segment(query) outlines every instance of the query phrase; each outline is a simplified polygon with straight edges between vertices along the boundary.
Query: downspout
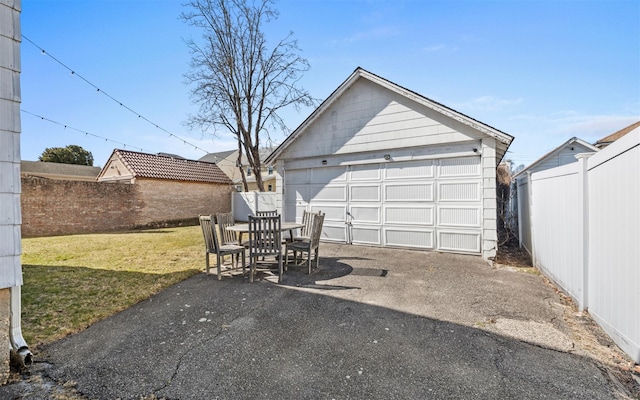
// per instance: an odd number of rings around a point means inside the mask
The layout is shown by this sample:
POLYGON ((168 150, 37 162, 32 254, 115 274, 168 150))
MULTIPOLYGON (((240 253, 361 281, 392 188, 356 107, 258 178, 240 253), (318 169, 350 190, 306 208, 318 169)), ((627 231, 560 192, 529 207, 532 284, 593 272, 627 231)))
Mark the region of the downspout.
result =
POLYGON ((21 286, 14 286, 10 288, 10 333, 11 355, 11 360, 21 368, 31 365, 33 356, 27 344, 22 335, 21 326, 21 286))

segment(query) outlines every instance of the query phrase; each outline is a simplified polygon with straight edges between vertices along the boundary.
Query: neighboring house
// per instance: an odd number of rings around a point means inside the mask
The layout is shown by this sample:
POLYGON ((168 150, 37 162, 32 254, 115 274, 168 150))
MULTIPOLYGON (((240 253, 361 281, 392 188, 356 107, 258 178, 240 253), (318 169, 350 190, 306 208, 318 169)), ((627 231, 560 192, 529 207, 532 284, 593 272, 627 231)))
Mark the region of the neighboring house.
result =
POLYGON ((497 249, 496 214, 496 168, 513 140, 512 136, 358 67, 264 162, 276 165, 278 206, 287 221, 300 220, 303 210, 322 210, 325 214, 322 239, 344 243, 422 249, 482 255, 486 259, 494 257, 497 249))
POLYGON ((97 177, 101 170, 101 167, 96 167, 83 165, 67 164, 51 162, 31 161, 22 160, 21 163, 21 177, 34 177, 50 179, 77 181, 82 181, 95 182, 97 177))
POLYGON ((532 173, 560 166, 572 163, 577 161, 576 155, 583 153, 593 153, 599 150, 596 146, 590 144, 576 137, 573 137, 567 141, 541 157, 514 175, 513 179, 515 179, 528 173, 532 173))
POLYGON ((607 146, 640 126, 640 121, 637 122, 626 127, 603 138, 599 140, 595 143, 595 147, 601 149, 607 146))
MULTIPOLYGON (((222 152, 209 153, 198 160, 201 161, 216 163, 225 174, 232 180, 237 191, 243 191, 242 178, 240 168, 238 165, 238 150, 231 150, 222 152)), ((265 148, 260 150, 260 158, 262 162, 261 169, 261 174, 264 184, 265 191, 274 192, 276 187, 276 180, 272 165, 267 165, 264 161, 272 151, 272 148, 265 148)), ((250 167, 246 157, 243 153, 241 165, 245 172, 249 191, 255 191, 258 189, 253 171, 250 167)))
POLYGON ((576 137, 573 137, 567 141, 541 157, 514 175, 512 179, 512 195, 509 200, 508 208, 511 216, 510 221, 513 232, 517 232, 520 242, 520 246, 531 250, 531 245, 529 237, 523 233, 527 230, 531 223, 530 219, 528 183, 530 174, 573 163, 578 162, 576 155, 587 153, 591 154, 600 150, 598 148, 576 137))
POLYGON ((136 225, 150 224, 159 221, 183 220, 196 218, 200 214, 212 214, 218 212, 230 212, 231 205, 232 182, 216 164, 207 162, 115 149, 97 178, 98 182, 116 182, 134 185, 136 189, 136 201, 138 205, 133 211, 137 212, 136 225))

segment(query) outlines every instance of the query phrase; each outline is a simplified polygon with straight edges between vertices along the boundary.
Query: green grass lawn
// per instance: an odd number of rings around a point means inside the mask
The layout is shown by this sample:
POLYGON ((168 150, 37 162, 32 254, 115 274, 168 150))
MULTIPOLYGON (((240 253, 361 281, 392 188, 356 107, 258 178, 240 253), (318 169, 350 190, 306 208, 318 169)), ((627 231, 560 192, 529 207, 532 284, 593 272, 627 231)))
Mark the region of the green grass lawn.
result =
POLYGON ((174 284, 202 271, 205 264, 204 244, 200 227, 195 226, 119 233, 78 235, 22 239, 23 284, 22 289, 22 331, 26 341, 33 348, 86 328, 97 321, 125 309, 174 284))

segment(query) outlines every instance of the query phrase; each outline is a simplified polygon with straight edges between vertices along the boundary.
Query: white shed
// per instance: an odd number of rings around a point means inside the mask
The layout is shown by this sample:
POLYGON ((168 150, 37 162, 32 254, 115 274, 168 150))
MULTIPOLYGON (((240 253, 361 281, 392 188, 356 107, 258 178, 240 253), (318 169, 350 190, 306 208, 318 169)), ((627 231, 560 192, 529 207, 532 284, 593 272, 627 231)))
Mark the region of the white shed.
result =
POLYGON ((577 161, 576 155, 583 153, 593 153, 599 150, 597 147, 576 137, 573 137, 541 157, 516 174, 514 179, 524 175, 528 172, 532 173, 572 163, 577 161))
POLYGON ((323 240, 342 243, 432 250, 483 255, 484 259, 494 257, 497 246, 496 217, 496 168, 514 137, 507 134, 358 67, 267 159, 266 163, 276 165, 277 181, 277 206, 286 221, 300 220, 303 210, 321 210, 326 214, 322 235, 323 240))

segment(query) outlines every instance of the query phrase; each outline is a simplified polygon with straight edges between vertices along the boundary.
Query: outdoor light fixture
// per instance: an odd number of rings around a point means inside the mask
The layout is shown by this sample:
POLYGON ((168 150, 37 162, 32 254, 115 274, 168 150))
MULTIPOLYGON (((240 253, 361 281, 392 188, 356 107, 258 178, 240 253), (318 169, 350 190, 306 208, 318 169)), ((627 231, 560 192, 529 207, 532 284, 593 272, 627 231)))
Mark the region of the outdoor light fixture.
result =
POLYGON ((322 165, 327 165, 327 160, 322 160, 322 165))
POLYGON ((390 154, 385 154, 384 157, 384 159, 388 161, 388 160, 392 159, 391 158, 390 154))

